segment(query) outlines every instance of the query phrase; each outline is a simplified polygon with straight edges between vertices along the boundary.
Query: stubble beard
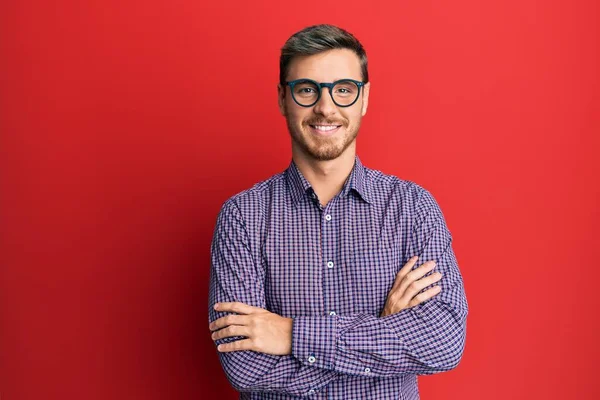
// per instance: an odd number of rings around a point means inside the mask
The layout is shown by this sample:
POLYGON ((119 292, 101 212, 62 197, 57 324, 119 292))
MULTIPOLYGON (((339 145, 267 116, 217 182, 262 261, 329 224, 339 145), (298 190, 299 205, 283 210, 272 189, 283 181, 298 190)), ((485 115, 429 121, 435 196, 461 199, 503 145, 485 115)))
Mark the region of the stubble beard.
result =
POLYGON ((318 121, 322 123, 330 123, 341 124, 344 131, 344 136, 341 140, 336 137, 319 137, 314 135, 309 132, 310 126, 308 125, 318 123, 317 121, 311 121, 303 122, 300 127, 293 125, 291 121, 286 118, 289 133, 293 142, 297 144, 305 154, 317 161, 329 161, 338 158, 353 142, 357 137, 360 126, 360 120, 353 126, 349 126, 347 121, 318 121))

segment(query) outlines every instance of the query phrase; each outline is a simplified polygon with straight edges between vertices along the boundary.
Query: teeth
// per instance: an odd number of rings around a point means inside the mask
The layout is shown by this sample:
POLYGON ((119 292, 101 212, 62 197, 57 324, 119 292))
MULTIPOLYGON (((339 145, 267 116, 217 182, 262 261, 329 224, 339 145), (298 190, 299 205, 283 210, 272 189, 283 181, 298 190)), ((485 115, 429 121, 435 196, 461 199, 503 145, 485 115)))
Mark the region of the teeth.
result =
POLYGON ((328 125, 325 126, 321 125, 314 125, 314 128, 321 131, 330 131, 335 129, 339 127, 338 126, 334 126, 328 125))

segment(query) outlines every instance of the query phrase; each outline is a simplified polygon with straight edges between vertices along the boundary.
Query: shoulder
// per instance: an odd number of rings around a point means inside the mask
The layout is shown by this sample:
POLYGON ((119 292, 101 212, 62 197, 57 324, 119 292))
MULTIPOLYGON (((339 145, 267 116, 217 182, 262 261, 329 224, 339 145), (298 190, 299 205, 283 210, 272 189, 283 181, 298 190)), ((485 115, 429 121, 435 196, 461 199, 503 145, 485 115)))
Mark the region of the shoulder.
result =
POLYGON ((376 195, 386 194, 390 194, 408 199, 413 199, 416 203, 423 196, 431 195, 425 188, 413 181, 400 178, 394 175, 384 173, 382 171, 365 167, 365 175, 371 192, 376 195))
POLYGON ((383 200, 387 203, 390 199, 401 205, 405 210, 418 215, 439 209, 436 199, 430 191, 421 185, 413 181, 400 178, 394 175, 387 174, 381 171, 364 167, 370 192, 376 200, 383 200))
POLYGON ((255 184, 251 187, 235 194, 225 201, 221 209, 221 213, 233 213, 245 219, 258 215, 269 203, 274 194, 283 194, 286 188, 285 172, 281 172, 255 184))

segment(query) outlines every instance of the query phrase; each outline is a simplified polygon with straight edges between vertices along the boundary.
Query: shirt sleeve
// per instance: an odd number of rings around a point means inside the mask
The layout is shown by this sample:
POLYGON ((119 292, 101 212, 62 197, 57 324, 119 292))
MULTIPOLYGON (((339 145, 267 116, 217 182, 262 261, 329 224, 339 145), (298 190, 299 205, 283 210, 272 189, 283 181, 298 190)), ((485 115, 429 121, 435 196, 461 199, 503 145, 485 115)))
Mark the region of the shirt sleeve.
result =
MULTIPOLYGON (((238 206, 231 198, 223 206, 219 214, 211 246, 211 263, 209 293, 209 324, 219 318, 229 314, 215 311, 213 305, 218 302, 239 302, 266 309, 264 286, 264 274, 260 260, 254 260, 250 251, 249 236, 238 206)), ((314 368, 303 364, 291 355, 277 356, 251 351, 217 352, 224 371, 231 385, 238 391, 278 392, 296 396, 302 396, 313 393, 324 387, 339 375, 334 371, 314 368)), ((232 337, 215 340, 216 345, 242 339, 244 337, 232 337)))
POLYGON ((378 377, 405 374, 427 375, 449 370, 457 366, 462 356, 466 337, 466 320, 468 309, 463 282, 451 244, 452 238, 438 204, 430 193, 416 184, 418 189, 411 237, 407 259, 415 255, 420 256, 415 268, 430 260, 435 260, 437 266, 434 270, 442 273, 442 279, 436 283, 442 287, 442 292, 425 302, 397 313, 383 317, 367 314, 338 315, 333 317, 308 316, 294 318, 292 354, 306 365, 333 370, 343 374, 378 377))

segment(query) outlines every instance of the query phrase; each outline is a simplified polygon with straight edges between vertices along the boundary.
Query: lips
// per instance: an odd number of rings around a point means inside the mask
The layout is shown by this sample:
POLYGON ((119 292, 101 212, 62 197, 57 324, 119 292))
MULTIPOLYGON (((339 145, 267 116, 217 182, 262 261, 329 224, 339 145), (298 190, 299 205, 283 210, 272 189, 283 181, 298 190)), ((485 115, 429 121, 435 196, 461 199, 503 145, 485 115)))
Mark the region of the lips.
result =
POLYGON ((342 125, 336 124, 309 124, 310 129, 309 129, 314 135, 323 136, 329 136, 333 135, 339 131, 340 127, 342 127, 342 125))
POLYGON ((340 127, 342 125, 309 125, 314 129, 323 132, 329 132, 334 130, 340 127))

